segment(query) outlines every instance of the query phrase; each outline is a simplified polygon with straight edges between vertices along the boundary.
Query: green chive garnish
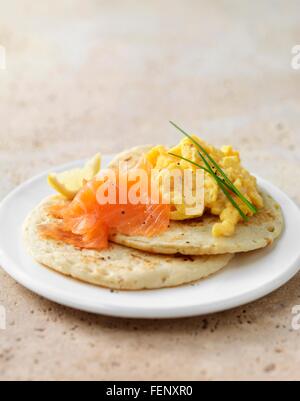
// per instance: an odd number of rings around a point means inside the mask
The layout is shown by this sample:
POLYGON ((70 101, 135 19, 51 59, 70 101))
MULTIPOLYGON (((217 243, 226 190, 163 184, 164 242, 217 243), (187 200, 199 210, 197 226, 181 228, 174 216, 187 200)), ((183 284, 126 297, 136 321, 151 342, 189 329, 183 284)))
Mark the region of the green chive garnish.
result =
POLYGON ((188 138, 191 140, 198 149, 198 154, 204 163, 206 168, 203 167, 196 163, 189 160, 176 155, 172 153, 173 156, 178 157, 192 164, 193 164, 211 174, 226 196, 232 204, 239 212, 243 219, 247 221, 248 219, 245 214, 238 205, 228 191, 228 190, 232 192, 255 214, 259 211, 238 189, 231 181, 222 169, 218 164, 200 144, 190 135, 177 125, 174 122, 170 121, 171 124, 188 138), (217 171, 223 177, 223 179, 218 176, 217 171), (216 170, 217 172, 213 171, 212 165, 216 170))
POLYGON ((239 212, 242 218, 246 221, 248 221, 248 218, 235 201, 226 188, 225 183, 216 175, 214 173, 210 167, 210 170, 205 168, 194 162, 181 156, 169 152, 169 154, 180 159, 184 160, 197 167, 207 172, 212 175, 212 176, 220 187, 223 192, 227 198, 228 198, 231 203, 239 212))

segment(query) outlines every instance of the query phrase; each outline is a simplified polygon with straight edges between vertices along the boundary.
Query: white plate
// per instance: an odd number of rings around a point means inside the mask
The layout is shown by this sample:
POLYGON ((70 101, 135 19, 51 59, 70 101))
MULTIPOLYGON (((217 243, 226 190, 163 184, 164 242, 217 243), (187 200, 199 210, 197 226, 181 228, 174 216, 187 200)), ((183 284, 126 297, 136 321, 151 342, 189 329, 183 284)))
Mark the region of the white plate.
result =
MULTIPOLYGON (((44 198, 52 193, 47 184, 47 172, 25 183, 10 194, 0 205, 0 263, 7 273, 24 286, 36 293, 55 302, 75 308, 95 313, 122 317, 143 318, 171 318, 198 315, 221 311, 248 303, 268 294, 283 285, 298 272, 300 265, 299 231, 300 223, 300 213, 298 207, 283 193, 271 184, 259 178, 259 184, 273 196, 283 208, 286 223, 286 227, 282 237, 275 245, 264 250, 236 256, 227 268, 212 277, 192 285, 187 285, 176 288, 158 290, 131 292, 127 291, 119 292, 112 292, 106 289, 82 283, 49 270, 36 263, 27 253, 23 246, 21 228, 26 215, 44 198)), ((77 166, 82 162, 78 162, 55 169, 58 171, 77 166)), ((110 157, 104 157, 104 164, 109 163, 110 157)))

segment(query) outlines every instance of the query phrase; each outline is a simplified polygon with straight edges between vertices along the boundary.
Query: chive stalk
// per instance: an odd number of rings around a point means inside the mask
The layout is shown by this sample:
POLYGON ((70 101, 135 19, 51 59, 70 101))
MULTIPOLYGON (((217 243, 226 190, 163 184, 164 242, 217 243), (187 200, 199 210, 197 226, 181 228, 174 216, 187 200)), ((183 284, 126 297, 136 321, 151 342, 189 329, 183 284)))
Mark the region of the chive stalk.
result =
MULTIPOLYGON (((209 154, 203 147, 202 145, 198 143, 195 139, 176 124, 170 120, 170 123, 184 135, 191 140, 198 149, 198 154, 208 169, 210 174, 212 173, 214 177, 218 177, 217 181, 222 190, 224 185, 231 191, 255 214, 258 212, 258 209, 244 196, 232 182, 218 164, 209 154), (222 180, 212 169, 211 163, 223 178, 222 180)), ((246 215, 242 212, 245 217, 246 215)), ((228 192, 226 188, 224 189, 228 192)), ((185 160, 188 161, 190 160, 185 160)))

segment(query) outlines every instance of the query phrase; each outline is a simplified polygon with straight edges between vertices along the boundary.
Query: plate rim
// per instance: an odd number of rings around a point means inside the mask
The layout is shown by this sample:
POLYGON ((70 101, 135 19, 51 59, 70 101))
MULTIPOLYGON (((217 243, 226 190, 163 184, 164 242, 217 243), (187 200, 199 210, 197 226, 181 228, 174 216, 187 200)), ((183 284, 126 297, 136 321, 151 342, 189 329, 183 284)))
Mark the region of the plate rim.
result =
MULTIPOLYGON (((127 318, 156 319, 179 318, 197 316, 225 311, 230 309, 244 305, 259 299, 275 291, 284 285, 300 271, 300 250, 294 261, 287 270, 266 284, 256 287, 241 295, 237 295, 225 301, 227 305, 224 305, 224 300, 216 301, 211 304, 196 304, 191 306, 161 307, 152 306, 150 309, 137 305, 133 307, 119 305, 118 307, 104 303, 96 305, 92 305, 86 300, 80 300, 64 295, 64 291, 61 291, 37 280, 33 277, 24 273, 10 256, 6 254, 0 242, 0 264, 4 271, 24 287, 37 294, 56 303, 69 307, 88 312, 109 316, 127 318)), ((51 168, 27 180, 9 193, 0 203, 0 211, 4 208, 7 203, 14 197, 20 193, 34 182, 42 178, 52 171, 59 171, 75 167, 84 161, 78 160, 51 168)), ((256 176, 260 185, 270 191, 274 196, 285 200, 298 214, 297 216, 300 223, 300 210, 298 206, 292 199, 276 186, 263 178, 256 176)), ((103 155, 103 159, 111 159, 114 155, 103 155)), ((286 210, 282 210, 284 215, 286 210)))

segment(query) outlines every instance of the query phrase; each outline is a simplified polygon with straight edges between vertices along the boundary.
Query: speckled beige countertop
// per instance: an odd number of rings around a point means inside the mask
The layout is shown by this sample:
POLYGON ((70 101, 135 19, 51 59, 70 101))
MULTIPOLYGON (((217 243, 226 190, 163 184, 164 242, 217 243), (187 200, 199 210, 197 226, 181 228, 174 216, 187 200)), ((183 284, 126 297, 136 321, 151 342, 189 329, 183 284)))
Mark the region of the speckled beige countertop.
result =
MULTIPOLYGON (((277 184, 300 205, 299 147, 300 143, 300 72, 291 69, 291 48, 300 42, 300 1, 243 1, 151 0, 106 0, 47 0, 36 2, 29 0, 11 0, 0 6, 0 45, 5 46, 7 55, 7 69, 0 71, 0 192, 1 198, 23 181, 51 166, 89 156, 97 151, 112 153, 133 145, 158 142, 173 143, 179 139, 167 120, 173 119, 191 129, 196 129, 215 145, 232 142, 241 149, 245 164, 255 172, 277 184)), ((154 321, 124 320, 87 314, 60 306, 38 297, 20 286, 0 269, 0 302, 7 310, 7 331, 0 331, 0 379, 194 379, 300 379, 300 333, 291 329, 292 307, 300 302, 300 275, 268 297, 244 307, 210 316, 176 320, 154 321)))

